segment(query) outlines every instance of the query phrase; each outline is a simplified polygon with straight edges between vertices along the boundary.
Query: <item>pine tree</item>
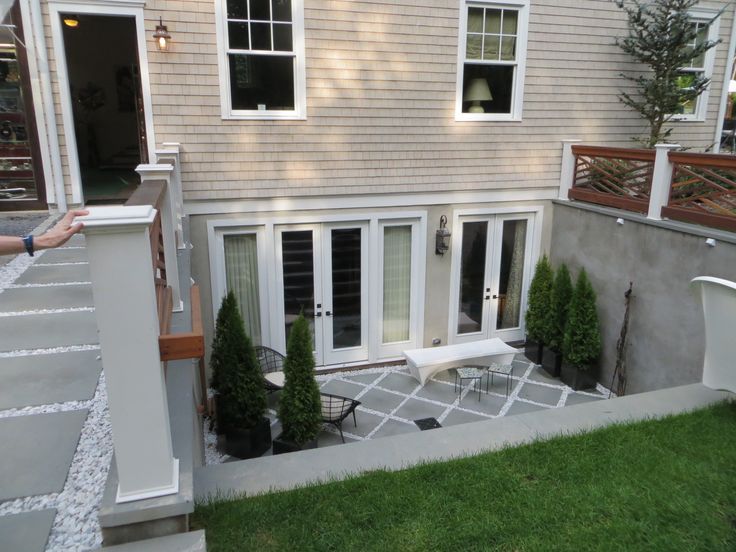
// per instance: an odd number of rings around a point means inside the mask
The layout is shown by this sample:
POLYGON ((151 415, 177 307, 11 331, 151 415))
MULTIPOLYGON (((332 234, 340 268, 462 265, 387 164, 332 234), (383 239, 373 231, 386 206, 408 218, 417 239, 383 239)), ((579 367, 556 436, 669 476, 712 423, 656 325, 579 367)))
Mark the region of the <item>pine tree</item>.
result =
POLYGON ((213 388, 217 389, 218 417, 218 423, 222 429, 247 429, 255 427, 264 415, 267 404, 263 375, 251 340, 246 333, 234 294, 230 291, 223 301, 217 319, 211 358, 213 388))
POLYGON ((548 344, 555 351, 560 352, 562 348, 566 326, 568 318, 569 307, 573 292, 573 288, 569 270, 564 263, 560 265, 555 274, 554 282, 552 287, 550 315, 547 320, 546 324, 547 328, 548 344))
POLYGON ((596 296, 584 268, 578 276, 570 304, 563 344, 563 355, 568 363, 582 369, 586 368, 597 359, 601 351, 601 339, 598 316, 596 309, 596 296))
POLYGON ((285 384, 281 393, 278 414, 282 427, 282 438, 300 446, 317 437, 322 425, 320 392, 315 377, 315 365, 312 338, 308 323, 301 313, 292 326, 287 346, 287 354, 284 363, 285 384))
MULTIPOLYGON (((616 40, 617 45, 637 62, 648 67, 650 71, 644 74, 621 76, 634 83, 636 94, 621 92, 619 96, 620 101, 638 113, 649 125, 649 135, 647 139, 633 138, 649 148, 667 139, 673 128, 664 128, 673 115, 680 113, 684 103, 694 102, 711 81, 698 73, 682 73, 680 69, 691 66, 692 61, 702 57, 720 41, 711 41, 700 36, 687 11, 697 4, 699 0, 616 0, 616 4, 626 13, 629 29, 628 36, 616 40)), ((722 10, 713 19, 720 16, 722 10)))
POLYGON ((528 296, 528 306, 525 319, 526 323, 526 332, 529 338, 535 341, 545 341, 546 318, 551 308, 551 291, 553 279, 553 274, 551 266, 545 254, 536 264, 534 276, 530 285, 528 296))

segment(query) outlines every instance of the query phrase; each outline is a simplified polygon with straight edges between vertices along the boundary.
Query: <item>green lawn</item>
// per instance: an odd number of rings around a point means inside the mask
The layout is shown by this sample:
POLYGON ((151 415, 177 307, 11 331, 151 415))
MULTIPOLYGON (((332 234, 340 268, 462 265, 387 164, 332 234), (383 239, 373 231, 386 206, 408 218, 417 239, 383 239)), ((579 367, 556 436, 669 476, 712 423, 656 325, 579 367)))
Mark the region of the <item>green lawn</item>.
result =
POLYGON ((195 510, 193 526, 206 529, 208 550, 374 551, 569 550, 623 550, 702 551, 736 550, 736 404, 722 404, 712 408, 667 419, 613 427, 583 435, 562 438, 450 462, 429 464, 399 472, 375 472, 345 481, 245 499, 200 505, 195 510))

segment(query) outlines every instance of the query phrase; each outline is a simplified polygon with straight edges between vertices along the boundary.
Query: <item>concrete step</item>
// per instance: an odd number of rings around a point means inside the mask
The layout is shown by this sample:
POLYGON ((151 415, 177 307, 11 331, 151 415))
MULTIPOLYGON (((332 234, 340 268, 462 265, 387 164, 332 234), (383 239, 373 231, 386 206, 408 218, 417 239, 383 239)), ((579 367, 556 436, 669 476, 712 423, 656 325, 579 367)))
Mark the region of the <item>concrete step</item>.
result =
POLYGON ((195 532, 182 533, 127 543, 103 548, 107 551, 114 552, 201 552, 206 551, 206 543, 204 530, 194 531, 195 532))
POLYGON ((477 422, 325 448, 196 468, 194 475, 195 501, 232 493, 252 495, 291 489, 310 483, 337 480, 376 469, 400 470, 428 461, 442 461, 464 456, 469 456, 566 434, 571 434, 594 430, 616 423, 630 422, 687 412, 733 397, 731 393, 711 390, 700 383, 633 395, 477 422))

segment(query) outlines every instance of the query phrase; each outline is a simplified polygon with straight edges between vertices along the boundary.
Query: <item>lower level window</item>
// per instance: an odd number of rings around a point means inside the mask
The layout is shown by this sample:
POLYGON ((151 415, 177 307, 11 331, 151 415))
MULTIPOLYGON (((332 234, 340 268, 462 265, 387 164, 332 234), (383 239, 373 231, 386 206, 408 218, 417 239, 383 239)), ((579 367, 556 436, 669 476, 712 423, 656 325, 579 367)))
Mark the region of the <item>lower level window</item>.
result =
POLYGON ((246 332, 251 338, 254 344, 259 346, 262 342, 259 285, 256 234, 224 235, 225 270, 227 291, 232 291, 236 297, 245 326, 246 332))
POLYGON ((411 268, 412 232, 411 224, 400 226, 384 226, 383 245, 383 330, 382 343, 390 343, 408 341, 410 336, 411 286, 411 268))

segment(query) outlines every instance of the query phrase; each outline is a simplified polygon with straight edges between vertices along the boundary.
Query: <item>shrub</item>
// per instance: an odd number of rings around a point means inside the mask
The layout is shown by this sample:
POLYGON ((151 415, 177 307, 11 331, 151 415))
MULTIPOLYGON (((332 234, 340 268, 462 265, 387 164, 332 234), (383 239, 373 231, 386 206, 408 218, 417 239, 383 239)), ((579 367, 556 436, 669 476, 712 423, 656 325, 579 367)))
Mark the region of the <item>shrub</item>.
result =
POLYGON ((596 307, 596 296, 584 268, 578 276, 570 304, 563 344, 563 354, 567 362, 580 368, 585 368, 597 359, 601 350, 601 338, 596 307))
POLYGON ((531 283, 528 294, 528 306, 525 319, 526 321, 526 332, 529 337, 536 341, 545 341, 545 319, 551 307, 551 291, 553 279, 552 269, 545 254, 536 264, 534 276, 531 283))
POLYGON ((551 307, 545 324, 546 328, 546 337, 545 342, 553 349, 558 352, 562 350, 565 331, 567 323, 570 303, 573 292, 573 288, 569 270, 563 262, 557 269, 552 287, 551 298, 551 307))
POLYGON ((267 406, 265 386, 262 373, 250 338, 246 333, 234 294, 230 291, 222 302, 217 318, 210 363, 213 372, 212 384, 217 392, 218 424, 221 429, 236 428, 248 429, 256 426, 264 414, 267 406))
POLYGON ((300 446, 317 437, 322 425, 320 393, 315 377, 313 347, 310 329, 305 317, 301 313, 292 326, 287 347, 287 354, 284 363, 285 384, 281 394, 278 415, 282 425, 282 438, 300 446))

